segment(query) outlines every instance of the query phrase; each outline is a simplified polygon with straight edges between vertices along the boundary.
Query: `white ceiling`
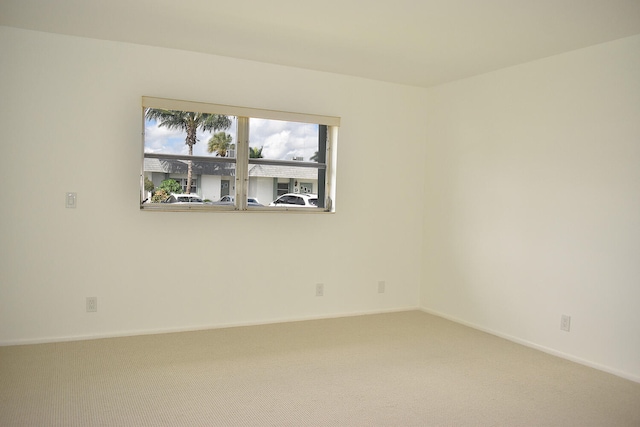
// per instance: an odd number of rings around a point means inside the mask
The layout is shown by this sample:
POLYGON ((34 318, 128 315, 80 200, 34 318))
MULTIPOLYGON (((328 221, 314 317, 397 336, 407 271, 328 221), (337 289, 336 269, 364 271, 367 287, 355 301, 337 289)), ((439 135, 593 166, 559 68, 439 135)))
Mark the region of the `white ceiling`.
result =
POLYGON ((50 32, 208 53, 426 87, 471 76, 640 33, 640 0, 338 0, 307 1, 303 0, 233 0, 225 2, 204 0, 0 0, 0 25, 50 32))

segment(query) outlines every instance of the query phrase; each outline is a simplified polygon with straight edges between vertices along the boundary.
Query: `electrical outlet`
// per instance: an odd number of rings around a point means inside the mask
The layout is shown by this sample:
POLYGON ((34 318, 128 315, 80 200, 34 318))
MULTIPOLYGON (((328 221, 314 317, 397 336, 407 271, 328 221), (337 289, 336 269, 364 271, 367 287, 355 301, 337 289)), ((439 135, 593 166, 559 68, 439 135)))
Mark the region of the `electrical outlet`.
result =
POLYGON ((87 297, 86 300, 86 311, 89 312, 97 312, 97 297, 87 297))
POLYGON ((385 291, 385 285, 386 287, 385 281, 379 281, 378 284, 378 293, 384 293, 385 291))
POLYGON ((76 208, 77 204, 77 193, 73 192, 68 192, 66 193, 65 204, 66 208, 76 208))
POLYGON ((316 296, 320 297, 323 296, 324 292, 324 284, 320 283, 316 284, 316 296))
POLYGON ((561 319, 560 329, 564 331, 569 332, 570 330, 571 317, 567 315, 563 315, 562 314, 561 319))

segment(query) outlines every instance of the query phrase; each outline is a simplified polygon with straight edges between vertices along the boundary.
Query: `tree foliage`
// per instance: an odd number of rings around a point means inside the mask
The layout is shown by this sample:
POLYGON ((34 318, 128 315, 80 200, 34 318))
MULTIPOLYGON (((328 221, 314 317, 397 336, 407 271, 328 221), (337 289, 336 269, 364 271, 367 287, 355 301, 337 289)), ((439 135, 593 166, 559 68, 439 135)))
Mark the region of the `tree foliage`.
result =
POLYGON ((262 150, 263 152, 263 147, 258 147, 260 148, 254 147, 249 147, 249 157, 252 158, 263 158, 263 157, 262 150))
POLYGON ((171 193, 182 193, 182 188, 180 184, 176 181, 172 179, 168 179, 163 181, 162 182, 158 188, 170 194, 171 193))
POLYGON ((169 193, 162 189, 157 189, 152 196, 151 201, 154 203, 158 203, 162 202, 168 198, 169 197, 169 193))
POLYGON ((231 143, 233 139, 231 135, 225 132, 218 132, 209 139, 208 144, 208 152, 213 153, 215 152, 218 156, 222 157, 226 157, 229 150, 235 148, 235 145, 231 143))
POLYGON ((153 192, 154 188, 155 190, 155 186, 154 184, 149 178, 145 176, 144 179, 144 189, 148 192, 153 192))

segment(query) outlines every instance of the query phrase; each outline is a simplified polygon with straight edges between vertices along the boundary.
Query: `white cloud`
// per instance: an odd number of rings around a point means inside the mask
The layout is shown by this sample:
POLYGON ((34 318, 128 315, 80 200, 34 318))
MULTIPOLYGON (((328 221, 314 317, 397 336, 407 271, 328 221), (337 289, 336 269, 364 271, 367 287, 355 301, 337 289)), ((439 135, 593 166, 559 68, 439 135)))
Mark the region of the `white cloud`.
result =
POLYGON ((292 131, 288 130, 283 130, 278 133, 267 136, 264 142, 262 155, 266 158, 275 159, 281 159, 289 157, 292 151, 289 146, 289 137, 292 131))
POLYGON ((170 130, 164 127, 160 127, 154 122, 147 122, 145 124, 145 152, 169 154, 187 154, 187 148, 184 142, 185 138, 185 133, 175 130, 170 130))
POLYGON ((251 119, 250 124, 250 146, 255 147, 263 146, 263 155, 265 158, 282 160, 290 160, 294 157, 303 157, 307 162, 312 155, 318 150, 318 126, 313 124, 308 124, 273 120, 257 119, 251 119))

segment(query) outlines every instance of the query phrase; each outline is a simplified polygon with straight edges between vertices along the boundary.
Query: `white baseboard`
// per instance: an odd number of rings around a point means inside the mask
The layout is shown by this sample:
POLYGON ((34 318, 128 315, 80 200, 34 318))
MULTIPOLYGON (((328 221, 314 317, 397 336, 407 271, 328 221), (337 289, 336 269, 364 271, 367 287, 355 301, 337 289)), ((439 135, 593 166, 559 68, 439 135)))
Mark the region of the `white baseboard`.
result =
POLYGON ((254 326, 283 323, 291 322, 337 318, 389 313, 420 310, 418 306, 410 307, 387 309, 350 312, 303 316, 241 322, 235 322, 205 325, 198 325, 176 328, 143 329, 84 335, 64 336, 29 339, 12 340, 0 342, 0 346, 25 345, 89 340, 111 338, 145 335, 196 331, 205 330, 249 326, 254 326))
POLYGON ((434 315, 477 330, 526 346, 543 352, 555 356, 586 366, 605 372, 636 382, 640 383, 640 377, 608 366, 599 364, 591 361, 544 346, 513 336, 506 334, 451 316, 432 310, 424 308, 419 309, 428 314, 434 315))

